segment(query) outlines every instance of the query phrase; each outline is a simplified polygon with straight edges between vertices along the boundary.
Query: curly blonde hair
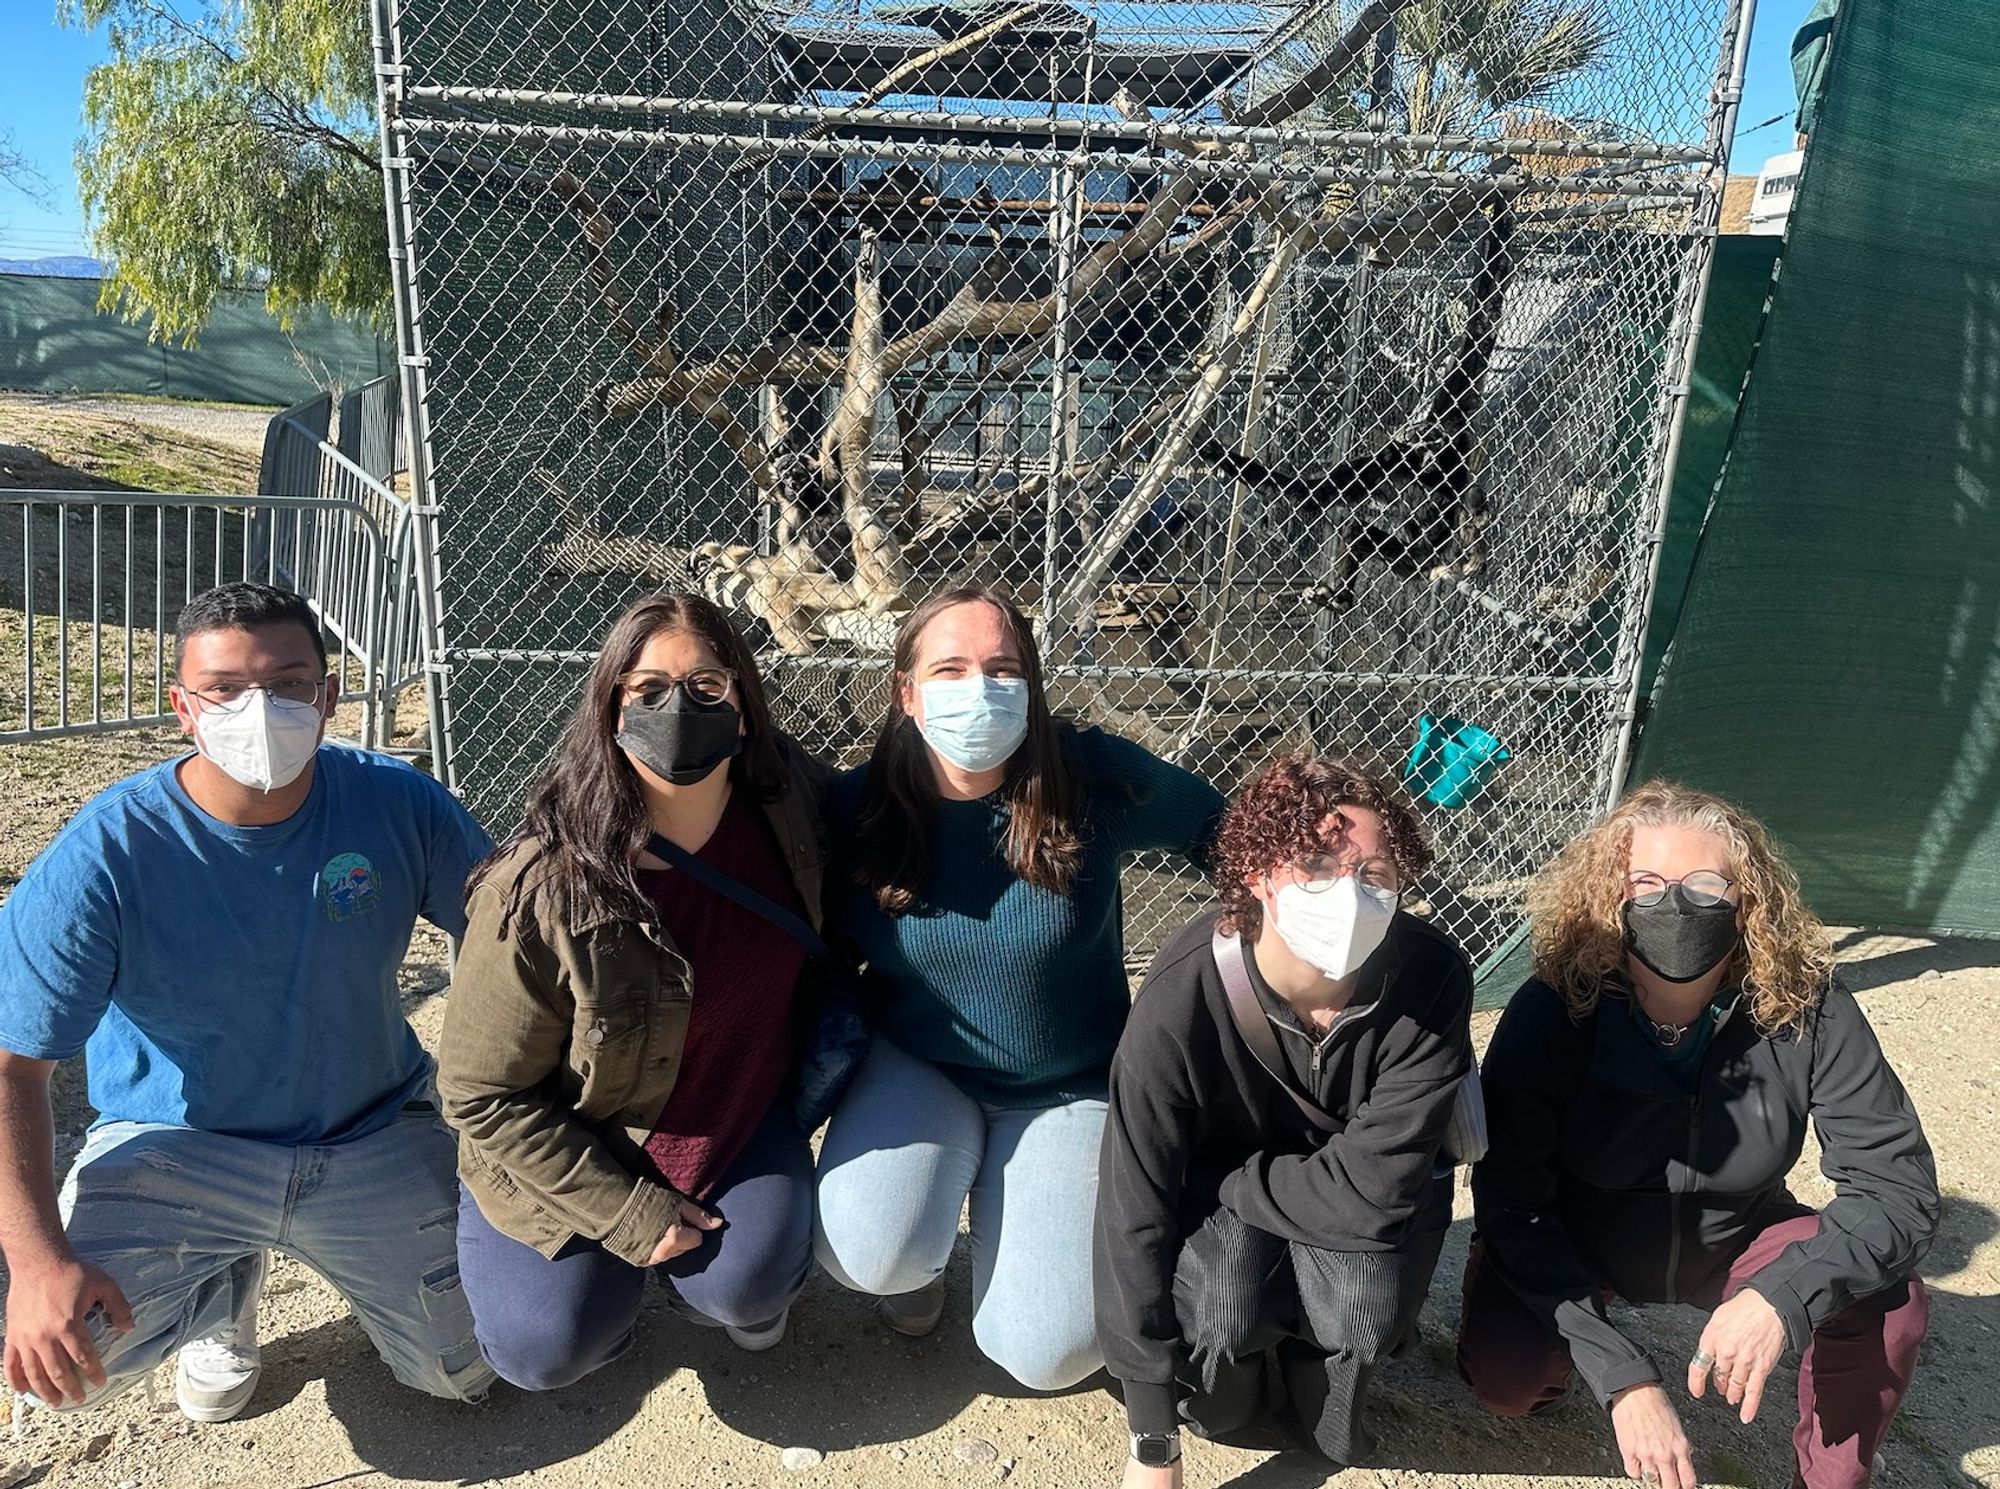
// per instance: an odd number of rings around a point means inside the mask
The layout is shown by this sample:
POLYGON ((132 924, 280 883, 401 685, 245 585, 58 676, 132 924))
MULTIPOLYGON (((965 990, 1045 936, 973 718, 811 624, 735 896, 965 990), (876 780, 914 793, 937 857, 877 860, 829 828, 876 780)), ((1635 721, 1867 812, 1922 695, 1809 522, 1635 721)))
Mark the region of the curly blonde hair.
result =
POLYGON ((1572 840, 1532 883, 1528 896, 1534 975, 1562 994, 1574 1019, 1582 1020, 1596 1006, 1606 978, 1624 969, 1626 954, 1622 914, 1633 829, 1640 827, 1679 827, 1714 834, 1728 844, 1731 874, 1741 891, 1743 936, 1731 958, 1729 976, 1740 979, 1758 1028, 1767 1035, 1802 1029, 1830 982, 1834 961, 1825 929, 1803 901, 1798 881, 1758 821, 1718 796, 1655 780, 1637 788, 1596 823, 1572 840))

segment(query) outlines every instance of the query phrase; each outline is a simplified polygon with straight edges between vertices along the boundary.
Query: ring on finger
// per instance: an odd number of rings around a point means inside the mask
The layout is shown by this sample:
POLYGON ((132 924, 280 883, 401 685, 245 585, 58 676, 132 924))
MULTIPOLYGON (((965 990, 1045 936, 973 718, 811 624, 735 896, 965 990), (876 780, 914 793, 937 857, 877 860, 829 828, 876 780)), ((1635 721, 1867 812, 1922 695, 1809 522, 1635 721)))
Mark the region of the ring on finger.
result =
POLYGON ((1693 1368, 1704 1371, 1710 1370, 1715 1363, 1714 1357, 1704 1349, 1698 1348, 1693 1352, 1689 1362, 1693 1368))

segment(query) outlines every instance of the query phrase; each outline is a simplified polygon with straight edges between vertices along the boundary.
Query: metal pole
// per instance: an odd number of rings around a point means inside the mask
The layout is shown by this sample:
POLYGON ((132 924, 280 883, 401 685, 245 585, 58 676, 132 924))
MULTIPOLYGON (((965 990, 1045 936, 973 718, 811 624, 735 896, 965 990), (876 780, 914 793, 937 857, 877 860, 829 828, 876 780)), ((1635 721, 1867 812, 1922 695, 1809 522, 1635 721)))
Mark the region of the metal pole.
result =
POLYGON ((438 593, 437 499, 428 411, 427 360, 417 280, 409 184, 410 164, 401 137, 405 75, 400 46, 400 19, 396 0, 375 0, 371 12, 378 94, 378 116, 405 426, 409 443, 410 473, 415 502, 412 508, 414 567, 418 593, 421 667, 424 675, 432 773, 449 787, 456 789, 450 722, 444 628, 438 593))
MULTIPOLYGON (((1157 169, 1155 157, 1143 150, 1078 150, 1060 155, 1047 148, 813 138, 797 135, 769 139, 678 131, 410 117, 396 120, 397 131, 441 138, 601 145, 653 153, 698 150, 712 153, 806 159, 1017 166, 1040 169, 1063 164, 1079 172, 1157 169)), ((1176 158, 1174 172, 1236 183, 1424 187, 1475 187, 1488 191, 1587 197, 1626 197, 1677 194, 1658 183, 1605 176, 1537 174, 1520 170, 1499 173, 1479 170, 1398 170, 1288 163, 1280 160, 1250 162, 1197 156, 1176 158)))
MULTIPOLYGON (((1156 144, 1260 144, 1286 148, 1311 147, 1369 152, 1401 147, 1443 153, 1524 154, 1571 159, 1699 164, 1711 159, 1708 146, 1635 141, 1550 140, 1533 137, 1493 137, 1470 134, 1392 134, 1378 129, 1334 130, 1170 121, 1151 123, 1107 119, 1050 117, 1027 124, 1017 117, 986 114, 769 103, 708 98, 602 94, 513 88, 418 85, 403 88, 405 102, 574 108, 580 112, 704 117, 753 122, 891 128, 949 135, 995 133, 1016 137, 1047 132, 1054 140, 1088 136, 1156 144)), ((784 138, 767 132, 752 139, 774 146, 784 138)))
POLYGON ((1733 0, 1734 32, 1726 26, 1708 137, 1715 169, 1714 188, 1698 204, 1695 253, 1700 257, 1692 297, 1684 297, 1672 336, 1678 364, 1656 416, 1655 447, 1662 449, 1653 486, 1657 499, 1646 570, 1636 601, 1632 622, 1621 635, 1613 679, 1630 672, 1609 769, 1600 784, 1600 800, 1608 808, 1622 792, 1630 765, 1639 709, 1640 657, 1653 603, 1684 426, 1684 414, 1712 269, 1723 192, 1747 62, 1757 0, 1733 0), (1659 427, 1664 424, 1663 448, 1659 427))

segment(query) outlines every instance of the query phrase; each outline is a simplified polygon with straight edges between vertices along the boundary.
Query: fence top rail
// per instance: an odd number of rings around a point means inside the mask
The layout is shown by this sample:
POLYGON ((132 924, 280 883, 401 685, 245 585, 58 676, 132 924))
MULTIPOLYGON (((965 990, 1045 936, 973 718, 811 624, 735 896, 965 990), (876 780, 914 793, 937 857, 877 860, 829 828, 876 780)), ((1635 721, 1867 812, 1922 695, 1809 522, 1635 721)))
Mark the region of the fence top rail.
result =
POLYGON ((1118 118, 1034 118, 967 111, 929 111, 871 107, 776 103, 708 97, 617 94, 512 87, 416 85, 404 89, 407 99, 420 102, 523 105, 630 114, 687 114, 754 120, 1018 135, 1045 133, 1053 137, 1132 140, 1151 144, 1244 142, 1288 147, 1315 146, 1356 149, 1413 148, 1590 160, 1704 164, 1713 162, 1714 150, 1705 143, 1661 142, 1637 138, 1616 141, 1388 130, 1289 128, 1171 120, 1137 121, 1118 118))
POLYGON ((251 493, 196 493, 54 488, 0 488, 0 503, 33 503, 39 505, 117 505, 209 507, 226 509, 255 506, 295 509, 351 509, 366 515, 367 509, 350 497, 282 496, 251 493))
MULTIPOLYGON (((363 526, 373 546, 387 546, 381 519, 362 501, 349 497, 198 493, 169 493, 110 491, 85 491, 30 488, 0 488, 0 506, 90 507, 94 506, 229 511, 251 508, 287 511, 319 512, 352 516, 363 526)), ((410 505, 392 494, 388 498, 404 509, 410 505)))
MULTIPOLYGON (((277 416, 276 421, 286 429, 312 442, 322 457, 347 476, 365 488, 372 497, 389 504, 401 515, 408 515, 414 505, 373 476, 329 441, 319 437, 315 431, 287 414, 277 416)), ((260 501, 280 500, 261 496, 253 499, 260 501)))

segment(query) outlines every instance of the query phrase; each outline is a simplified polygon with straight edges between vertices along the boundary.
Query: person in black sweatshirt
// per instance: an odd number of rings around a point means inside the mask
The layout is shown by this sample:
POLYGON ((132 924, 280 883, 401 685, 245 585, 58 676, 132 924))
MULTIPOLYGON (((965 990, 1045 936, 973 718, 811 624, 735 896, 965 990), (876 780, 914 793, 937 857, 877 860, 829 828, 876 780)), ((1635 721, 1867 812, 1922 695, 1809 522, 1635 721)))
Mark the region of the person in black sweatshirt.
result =
POLYGON ((1217 839, 1214 873, 1224 907, 1184 928, 1154 961, 1114 1058, 1099 1180, 1094 1256, 1097 1327, 1108 1370, 1122 1384, 1132 1438, 1126 1489, 1179 1486, 1180 1424, 1205 1437, 1237 1437, 1264 1426, 1275 1404, 1290 1438, 1343 1465, 1373 1450, 1364 1411, 1374 1364, 1411 1340, 1450 1216, 1451 1172, 1439 1156, 1470 1068, 1470 969, 1455 943, 1399 909, 1400 891, 1431 859, 1401 793, 1342 761, 1293 756, 1272 764, 1231 803, 1217 839))
POLYGON ((1916 1113, 1853 996, 1835 981, 1824 931, 1800 899, 1798 883, 1754 819, 1715 797, 1657 781, 1641 787, 1557 857, 1529 895, 1535 977, 1517 993, 1497 1027, 1483 1067, 1492 1146, 1473 1174, 1476 1237, 1467 1266, 1459 1369, 1489 1410, 1518 1416, 1560 1400, 1575 1374, 1607 1411, 1628 1474, 1658 1489, 1695 1489, 1689 1442, 1659 1365, 1608 1316, 1606 1302, 1692 1305, 1710 1314, 1684 1375, 1689 1394, 1721 1401, 1751 1422, 1773 1367, 1787 1355, 1798 1363, 1795 1489, 1860 1489, 1912 1377, 1929 1307, 1915 1269, 1932 1240, 1940 1207, 1934 1165, 1916 1113), (1835 1198, 1815 1214, 1785 1188, 1811 1122, 1835 1198))

